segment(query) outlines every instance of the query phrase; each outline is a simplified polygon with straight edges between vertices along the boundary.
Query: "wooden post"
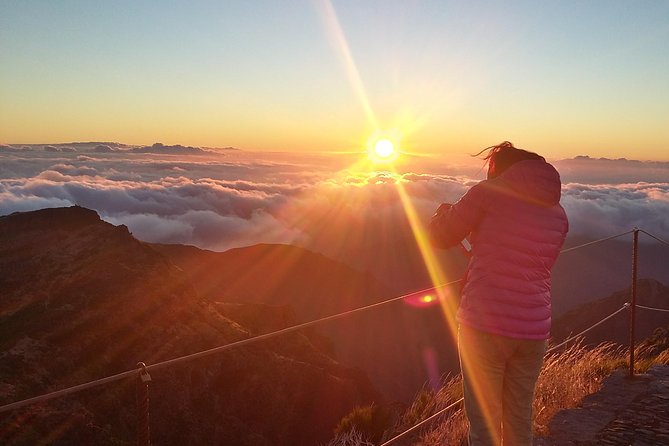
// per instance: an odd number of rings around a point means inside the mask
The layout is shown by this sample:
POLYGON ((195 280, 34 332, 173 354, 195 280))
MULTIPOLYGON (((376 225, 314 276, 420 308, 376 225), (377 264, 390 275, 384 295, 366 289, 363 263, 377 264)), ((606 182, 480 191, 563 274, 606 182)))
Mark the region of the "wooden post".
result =
POLYGON ((630 341, 630 351, 629 374, 630 379, 634 377, 635 359, 635 314, 636 306, 637 288, 638 254, 638 237, 639 229, 635 227, 633 231, 633 241, 632 264, 632 279, 631 294, 630 317, 629 329, 630 335, 629 339, 630 341))
POLYGON ((151 378, 143 362, 139 362, 137 365, 139 369, 139 372, 137 380, 137 436, 137 446, 150 446, 150 434, 149 411, 149 384, 151 378))

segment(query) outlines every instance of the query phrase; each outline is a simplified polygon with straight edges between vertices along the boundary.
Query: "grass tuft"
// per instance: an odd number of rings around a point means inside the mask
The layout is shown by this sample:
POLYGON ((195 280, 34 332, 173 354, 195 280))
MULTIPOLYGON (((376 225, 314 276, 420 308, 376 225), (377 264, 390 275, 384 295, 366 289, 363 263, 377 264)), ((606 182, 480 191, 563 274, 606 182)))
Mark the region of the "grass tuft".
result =
MULTIPOLYGON (((548 436, 548 423, 559 410, 578 407, 584 397, 599 390, 604 379, 617 369, 628 367, 629 353, 625 347, 610 343, 604 343, 594 347, 587 347, 578 342, 563 350, 547 355, 536 386, 534 406, 534 431, 536 435, 548 436)), ((411 406, 392 423, 384 426, 383 434, 379 434, 382 422, 389 422, 391 418, 383 420, 374 416, 374 407, 359 408, 340 424, 337 435, 327 446, 367 446, 381 443, 396 436, 458 400, 462 397, 462 385, 460 376, 446 379, 438 390, 425 389, 419 392, 411 406), (370 434, 366 436, 361 433, 366 431, 370 434)), ((411 444, 420 444, 424 446, 465 445, 468 427, 462 404, 459 404, 412 436, 411 444)), ((658 329, 652 337, 640 343, 635 350, 635 372, 642 373, 655 364, 669 364, 669 329, 658 329)))

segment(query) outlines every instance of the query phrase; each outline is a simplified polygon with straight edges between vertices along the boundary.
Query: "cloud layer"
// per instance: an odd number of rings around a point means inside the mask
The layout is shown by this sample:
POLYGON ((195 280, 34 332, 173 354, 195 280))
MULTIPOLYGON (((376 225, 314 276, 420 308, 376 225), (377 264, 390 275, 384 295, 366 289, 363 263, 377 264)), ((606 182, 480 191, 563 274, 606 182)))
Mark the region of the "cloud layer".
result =
MULTIPOLYGON (((377 172, 349 168, 357 160, 355 155, 332 155, 257 154, 234 151, 223 154, 198 153, 187 155, 132 153, 114 148, 114 152, 96 152, 94 144, 88 149, 77 145, 77 152, 24 150, 0 152, 0 215, 46 207, 79 205, 94 209, 108 222, 127 225, 136 237, 150 242, 185 243, 216 250, 261 243, 296 243, 339 257, 358 255, 350 245, 363 244, 373 251, 375 245, 397 242, 400 247, 413 239, 395 183, 401 182, 421 220, 425 222, 440 202, 454 202, 475 182, 481 166, 465 169, 432 159, 418 160, 400 173, 377 172)), ((608 184, 594 184, 590 175, 595 169, 600 180, 607 170, 588 168, 587 164, 602 161, 582 159, 563 165, 572 181, 564 185, 562 202, 570 218, 571 234, 597 238, 639 227, 665 238, 669 233, 666 217, 669 213, 669 182, 640 181, 646 172, 649 179, 656 180, 660 173, 669 179, 669 166, 656 163, 649 171, 647 165, 617 160, 635 182, 616 182, 621 169, 612 169, 608 184)))

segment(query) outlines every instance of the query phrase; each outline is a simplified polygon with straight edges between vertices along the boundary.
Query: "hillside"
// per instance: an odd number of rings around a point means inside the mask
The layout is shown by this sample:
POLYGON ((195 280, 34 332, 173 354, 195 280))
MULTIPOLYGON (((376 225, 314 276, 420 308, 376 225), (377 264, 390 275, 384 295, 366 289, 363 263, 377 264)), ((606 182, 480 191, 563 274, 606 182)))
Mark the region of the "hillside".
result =
MULTIPOLYGON (((0 364, 0 405, 132 369, 139 360, 149 364, 245 338, 253 331, 227 317, 241 312, 219 307, 200 297, 183 272, 157 251, 133 238, 126 228, 103 223, 95 212, 78 207, 18 213, 0 218, 0 364)), ((154 444, 235 444, 242 445, 307 444, 328 437, 337 421, 355 405, 378 400, 378 395, 361 372, 343 367, 317 349, 303 335, 295 334, 269 342, 208 357, 151 373, 151 431, 154 444)), ((129 444, 135 442, 135 383, 131 379, 0 416, 0 444, 33 445, 40 440, 49 444, 129 444)), ((260 307, 244 310, 263 325, 273 323, 274 309, 260 307)))
MULTIPOLYGON (((351 268, 342 263, 298 247, 283 245, 258 245, 221 252, 213 252, 183 245, 152 245, 185 271, 202 295, 207 297, 213 302, 276 305, 286 305, 296 314, 299 321, 308 321, 372 303, 390 297, 374 277, 351 268)), ((417 308, 400 301, 323 324, 310 331, 313 342, 327 338, 327 351, 332 351, 337 359, 344 364, 361 368, 389 400, 410 401, 428 381, 436 382, 442 374, 457 371, 458 363, 455 342, 450 335, 439 305, 426 308, 417 308), (314 330, 323 336, 314 338, 314 330)), ((273 325, 274 329, 284 327, 273 325)))
POLYGON ((273 305, 290 305, 294 310, 298 321, 302 322, 337 313, 375 302, 389 294, 373 276, 358 271, 346 265, 305 249, 294 246, 262 244, 220 252, 207 251, 190 246, 153 244, 152 247, 167 256, 171 262, 182 269, 200 295, 214 301, 237 302, 260 302, 273 305))
MULTIPOLYGON (((558 342, 573 334, 580 332, 622 307, 625 302, 629 302, 631 298, 631 292, 629 288, 612 294, 605 298, 586 303, 564 314, 553 321, 552 332, 553 339, 558 342)), ((625 345, 629 344, 629 312, 625 311, 584 335, 586 343, 592 345, 607 341, 612 341, 625 345)), ((637 304, 650 307, 669 309, 669 288, 656 280, 644 279, 637 283, 637 304)), ((657 327, 663 327, 669 325, 669 313, 653 311, 637 308, 636 313, 636 339, 640 340, 651 335, 657 327)))
MULTIPOLYGON (((602 298, 630 286, 632 260, 632 234, 620 238, 589 246, 560 255, 552 272, 553 315, 557 317, 585 303, 602 298)), ((669 268, 667 268, 667 247, 657 243, 647 243, 650 239, 644 234, 640 234, 638 265, 638 278, 652 278, 663 283, 669 283, 669 268)), ((575 246, 592 241, 592 238, 569 237, 564 248, 575 246)))

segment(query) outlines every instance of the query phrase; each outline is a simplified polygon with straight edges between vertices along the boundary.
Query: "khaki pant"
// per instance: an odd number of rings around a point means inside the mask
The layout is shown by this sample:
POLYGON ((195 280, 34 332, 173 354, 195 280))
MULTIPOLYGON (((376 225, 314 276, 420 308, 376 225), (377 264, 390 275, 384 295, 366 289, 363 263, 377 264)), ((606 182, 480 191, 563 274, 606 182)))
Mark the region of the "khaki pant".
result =
POLYGON ((469 439, 469 446, 532 446, 532 407, 535 385, 541 369, 546 348, 547 341, 514 339, 480 331, 461 325, 459 329, 458 342, 464 387, 465 409, 470 424, 469 439))

